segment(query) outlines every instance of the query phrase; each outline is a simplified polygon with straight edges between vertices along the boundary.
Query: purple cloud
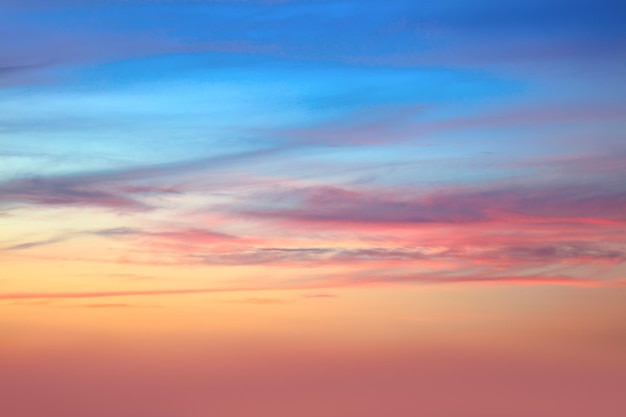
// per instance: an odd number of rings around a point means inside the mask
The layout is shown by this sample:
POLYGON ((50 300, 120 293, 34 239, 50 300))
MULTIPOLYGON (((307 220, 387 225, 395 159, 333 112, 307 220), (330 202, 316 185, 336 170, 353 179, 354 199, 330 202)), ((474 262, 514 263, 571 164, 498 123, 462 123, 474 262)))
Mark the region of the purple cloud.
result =
POLYGON ((626 221, 626 189, 620 184, 546 185, 525 185, 495 186, 488 188, 460 188, 453 190, 443 190, 420 195, 414 191, 394 192, 378 190, 356 191, 333 187, 315 187, 289 190, 275 195, 266 196, 267 201, 287 201, 286 208, 262 207, 245 210, 243 214, 280 220, 320 223, 331 222, 339 224, 372 223, 447 223, 456 224, 495 221, 507 221, 511 219, 531 218, 548 221, 574 221, 578 220, 620 222, 626 221))

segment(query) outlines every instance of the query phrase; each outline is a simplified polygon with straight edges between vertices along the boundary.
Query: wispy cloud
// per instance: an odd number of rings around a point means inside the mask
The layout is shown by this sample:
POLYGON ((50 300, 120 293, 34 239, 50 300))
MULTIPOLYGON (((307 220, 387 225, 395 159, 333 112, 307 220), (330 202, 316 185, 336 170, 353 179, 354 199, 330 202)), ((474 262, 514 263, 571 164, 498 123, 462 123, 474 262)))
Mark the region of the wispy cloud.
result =
POLYGON ((593 105, 567 104, 535 106, 521 106, 499 109, 481 113, 461 114, 438 116, 432 105, 404 104, 392 104, 361 109, 315 125, 259 130, 252 132, 268 138, 280 139, 287 143, 293 143, 338 146, 363 145, 390 145, 409 142, 422 143, 428 139, 443 133, 474 132, 502 129, 534 129, 538 126, 548 126, 566 123, 577 125, 610 121, 620 121, 626 109, 624 105, 593 105))
POLYGON ((288 301, 283 299, 269 298, 246 298, 246 299, 235 301, 234 302, 238 303, 258 305, 284 305, 288 303, 288 301))
POLYGON ((55 238, 28 242, 7 246, 0 249, 1 250, 9 251, 18 250, 22 250, 29 249, 37 247, 50 245, 64 241, 68 240, 71 237, 59 237, 55 238))
MULTIPOLYGON (((237 288, 205 288, 183 289, 142 290, 111 291, 77 292, 41 293, 8 293, 0 294, 0 300, 35 299, 62 299, 103 298, 141 296, 175 295, 194 294, 226 293, 237 292, 279 291, 282 290, 288 291, 299 290, 309 288, 309 286, 302 287, 269 287, 247 288, 243 287, 237 288)), ((314 289, 318 286, 310 286, 314 289)))
POLYGON ((29 204, 31 205, 74 206, 98 207, 118 211, 144 211, 154 208, 138 199, 140 195, 148 193, 172 194, 178 191, 171 186, 138 184, 137 182, 166 178, 171 180, 179 175, 221 168, 285 151, 285 147, 250 151, 233 154, 214 156, 183 161, 111 170, 88 172, 57 176, 24 178, 9 180, 0 183, 0 204, 5 206, 29 204))
POLYGON ((446 190, 419 195, 379 190, 351 190, 334 187, 317 187, 290 190, 268 198, 292 202, 291 206, 283 209, 264 208, 245 210, 245 214, 282 220, 319 223, 330 222, 338 224, 379 223, 449 223, 453 224, 534 218, 547 221, 591 221, 620 223, 626 221, 623 209, 626 205, 626 192, 621 185, 598 184, 590 185, 518 185, 511 184, 499 187, 446 190))
POLYGON ((53 238, 33 241, 10 245, 4 247, 0 247, 0 250, 9 251, 24 250, 38 247, 51 245, 73 239, 82 236, 87 236, 118 237, 122 237, 139 235, 145 233, 139 229, 124 227, 115 228, 81 231, 77 231, 67 232, 53 238))
POLYGON ((77 304, 67 305, 61 306, 67 308, 93 309, 95 310, 104 309, 131 309, 154 308, 162 308, 162 306, 158 305, 141 304, 119 303, 92 303, 90 304, 77 304))
POLYGON ((314 293, 312 294, 306 294, 302 296, 303 298, 314 299, 330 299, 338 297, 334 294, 322 293, 314 293))
MULTIPOLYGON (((296 286, 250 287, 175 289, 77 292, 37 293, 0 293, 0 300, 60 299, 108 298, 125 297, 181 295, 223 293, 275 291, 300 291, 310 289, 392 286, 400 286, 414 284, 451 284, 458 283, 493 284, 550 285, 568 285, 588 287, 617 286, 626 286, 626 279, 601 282, 595 280, 575 278, 566 276, 532 275, 524 276, 513 276, 493 275, 489 276, 479 275, 431 274, 367 274, 362 273, 349 277, 321 280, 315 283, 296 286)), ((267 303, 267 299, 251 298, 253 304, 262 299, 261 303, 267 303)))

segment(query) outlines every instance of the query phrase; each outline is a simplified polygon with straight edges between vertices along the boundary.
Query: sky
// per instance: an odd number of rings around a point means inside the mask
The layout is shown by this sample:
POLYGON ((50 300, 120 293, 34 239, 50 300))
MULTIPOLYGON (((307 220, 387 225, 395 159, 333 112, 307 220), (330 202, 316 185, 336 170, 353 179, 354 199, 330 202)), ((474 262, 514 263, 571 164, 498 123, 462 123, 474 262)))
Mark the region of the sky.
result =
POLYGON ((626 101, 626 7, 619 0, 384 0, 0 0, 0 389, 3 409, 11 417, 576 417, 626 415, 626 101))

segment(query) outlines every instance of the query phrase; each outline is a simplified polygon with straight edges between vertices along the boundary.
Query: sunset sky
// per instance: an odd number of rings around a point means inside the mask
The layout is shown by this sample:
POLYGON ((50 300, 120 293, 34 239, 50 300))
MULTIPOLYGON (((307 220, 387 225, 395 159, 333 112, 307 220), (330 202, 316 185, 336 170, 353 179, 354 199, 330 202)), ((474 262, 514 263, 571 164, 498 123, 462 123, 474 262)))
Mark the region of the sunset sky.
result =
POLYGON ((47 0, 0 0, 0 416, 18 417, 623 417, 626 413, 626 8, 620 0, 47 0))

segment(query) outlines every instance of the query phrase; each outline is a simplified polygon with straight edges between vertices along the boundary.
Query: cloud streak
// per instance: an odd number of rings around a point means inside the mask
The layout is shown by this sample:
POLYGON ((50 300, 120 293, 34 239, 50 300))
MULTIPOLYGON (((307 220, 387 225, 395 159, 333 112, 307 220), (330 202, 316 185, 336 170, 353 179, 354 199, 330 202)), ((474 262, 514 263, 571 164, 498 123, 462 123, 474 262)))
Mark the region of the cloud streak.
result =
POLYGON ((588 287, 617 286, 626 286, 624 279, 611 281, 602 283, 594 280, 580 279, 564 276, 545 276, 541 275, 529 276, 492 276, 458 275, 418 274, 404 275, 380 274, 360 274, 347 278, 330 279, 313 284, 295 286, 251 287, 172 289, 111 291, 72 292, 42 293, 0 293, 0 300, 55 299, 115 298, 120 297, 183 295, 225 293, 280 291, 296 291, 335 288, 333 289, 378 286, 400 286, 410 284, 455 284, 460 283, 493 284, 551 285, 568 285, 588 287))
POLYGON ((143 234, 144 232, 138 229, 121 227, 119 228, 114 228, 86 231, 82 231, 65 233, 53 238, 27 242, 11 245, 0 248, 0 250, 9 251, 25 250, 38 247, 52 245, 58 243, 67 241, 82 236, 97 236, 114 238, 119 237, 134 236, 143 234))
POLYGON ((178 162, 158 164, 120 169, 89 172, 47 177, 36 177, 8 180, 0 183, 0 205, 18 205, 23 204, 45 206, 77 206, 96 207, 118 211, 136 212, 149 210, 155 208, 137 198, 146 193, 154 193, 169 194, 179 192, 171 186, 136 184, 138 182, 165 179, 171 180, 181 175, 226 167, 286 151, 286 147, 248 151, 239 153, 200 158, 178 162))
POLYGON ((539 185, 514 185, 477 189, 444 190, 420 195, 375 190, 357 191, 334 187, 317 187, 290 190, 268 198, 288 201, 291 206, 283 209, 246 209, 245 214, 288 221, 346 224, 373 223, 397 223, 401 224, 440 223, 461 224, 502 220, 511 221, 528 221, 532 219, 551 222, 568 221, 584 221, 614 223, 624 223, 626 215, 623 209, 626 205, 626 190, 620 185, 539 185))

